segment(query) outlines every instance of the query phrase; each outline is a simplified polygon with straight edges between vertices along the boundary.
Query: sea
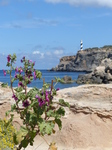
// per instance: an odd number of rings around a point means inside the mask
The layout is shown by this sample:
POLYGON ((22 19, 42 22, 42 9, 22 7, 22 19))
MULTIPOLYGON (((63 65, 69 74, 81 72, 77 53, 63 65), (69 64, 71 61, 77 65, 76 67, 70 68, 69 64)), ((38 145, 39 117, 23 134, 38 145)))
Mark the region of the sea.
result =
MULTIPOLYGON (((83 74, 85 74, 85 72, 60 72, 62 71, 58 72, 51 71, 45 70, 38 70, 41 71, 42 75, 42 78, 46 79, 45 80, 45 82, 50 83, 51 83, 52 79, 54 80, 56 76, 57 77, 62 78, 67 75, 68 76, 72 77, 72 80, 76 80, 78 77, 78 75, 83 74)), ((55 84, 54 82, 55 88, 57 88, 62 89, 71 87, 75 87, 79 85, 78 84, 74 82, 75 83, 65 84, 59 83, 55 85, 55 84)), ((7 75, 5 76, 4 77, 3 70, 0 70, 0 82, 7 83, 8 83, 9 87, 10 85, 10 78, 9 74, 5 74, 7 75)), ((33 82, 29 84, 28 87, 36 87, 40 89, 41 89, 43 85, 43 81, 41 78, 40 80, 38 79, 33 81, 31 81, 33 82)), ((18 83, 16 80, 13 84, 13 87, 17 87, 18 83)), ((15 74, 15 73, 13 70, 12 74, 12 78, 15 74)))

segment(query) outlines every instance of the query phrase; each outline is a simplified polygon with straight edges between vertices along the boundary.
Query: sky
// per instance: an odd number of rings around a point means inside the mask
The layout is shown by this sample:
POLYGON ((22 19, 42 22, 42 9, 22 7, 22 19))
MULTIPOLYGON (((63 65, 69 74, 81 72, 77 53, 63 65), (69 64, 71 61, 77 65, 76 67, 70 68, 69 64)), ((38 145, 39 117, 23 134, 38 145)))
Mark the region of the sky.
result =
POLYGON ((37 69, 50 69, 58 65, 61 57, 66 56, 72 55, 76 55, 77 51, 80 50, 80 40, 83 40, 83 49, 95 47, 102 47, 105 45, 112 45, 112 0, 0 0, 0 69, 5 69, 7 60, 6 58, 8 54, 16 54, 18 59, 16 65, 21 65, 20 60, 24 55, 28 59, 35 61, 36 66, 34 67, 37 69))

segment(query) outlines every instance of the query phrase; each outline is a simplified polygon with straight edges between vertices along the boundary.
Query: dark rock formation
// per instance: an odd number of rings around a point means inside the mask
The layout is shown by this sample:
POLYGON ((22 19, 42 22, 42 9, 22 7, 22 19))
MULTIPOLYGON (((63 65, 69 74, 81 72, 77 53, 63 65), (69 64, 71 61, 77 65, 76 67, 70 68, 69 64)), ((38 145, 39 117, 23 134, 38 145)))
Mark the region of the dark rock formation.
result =
POLYGON ((69 76, 65 76, 62 78, 65 82, 72 81, 72 78, 69 76))
POLYGON ((83 75, 79 75, 77 81, 75 81, 79 84, 96 84, 94 83, 98 84, 105 83, 105 84, 112 83, 112 60, 108 59, 104 59, 106 60, 103 60, 100 66, 96 67, 92 73, 87 74, 83 75), (106 62, 105 64, 103 63, 106 62))
POLYGON ((60 61, 59 65, 56 67, 51 69, 51 71, 82 71, 91 72, 97 67, 101 65, 102 61, 106 58, 110 58, 112 61, 112 46, 105 46, 101 48, 94 47, 96 48, 89 48, 82 51, 78 51, 76 55, 77 56, 66 56, 61 58, 60 61))
POLYGON ((72 83, 76 81, 72 80, 72 77, 65 75, 67 76, 65 76, 61 79, 61 83, 67 84, 68 83, 72 83))

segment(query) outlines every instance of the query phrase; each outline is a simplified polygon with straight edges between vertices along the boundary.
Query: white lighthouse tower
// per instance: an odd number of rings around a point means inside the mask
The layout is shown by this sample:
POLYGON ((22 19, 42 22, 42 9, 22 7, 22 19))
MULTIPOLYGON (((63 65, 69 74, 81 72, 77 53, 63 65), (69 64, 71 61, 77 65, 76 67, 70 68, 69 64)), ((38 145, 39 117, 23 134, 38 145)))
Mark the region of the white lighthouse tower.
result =
POLYGON ((83 41, 81 39, 80 44, 80 50, 83 50, 83 41))

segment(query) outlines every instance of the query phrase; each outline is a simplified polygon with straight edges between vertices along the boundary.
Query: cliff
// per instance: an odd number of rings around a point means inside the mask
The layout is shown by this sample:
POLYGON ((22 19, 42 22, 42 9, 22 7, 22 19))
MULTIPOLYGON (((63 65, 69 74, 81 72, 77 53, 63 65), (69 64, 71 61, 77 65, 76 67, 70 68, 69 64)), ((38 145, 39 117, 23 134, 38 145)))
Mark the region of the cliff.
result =
POLYGON ((101 65, 102 60, 105 60, 103 59, 108 58, 112 60, 112 46, 103 46, 105 47, 98 48, 96 47, 92 48, 88 48, 82 51, 78 51, 76 55, 77 56, 66 56, 61 58, 60 61, 59 65, 58 65, 54 68, 51 69, 51 71, 82 71, 91 72, 97 67, 100 65, 101 65))

